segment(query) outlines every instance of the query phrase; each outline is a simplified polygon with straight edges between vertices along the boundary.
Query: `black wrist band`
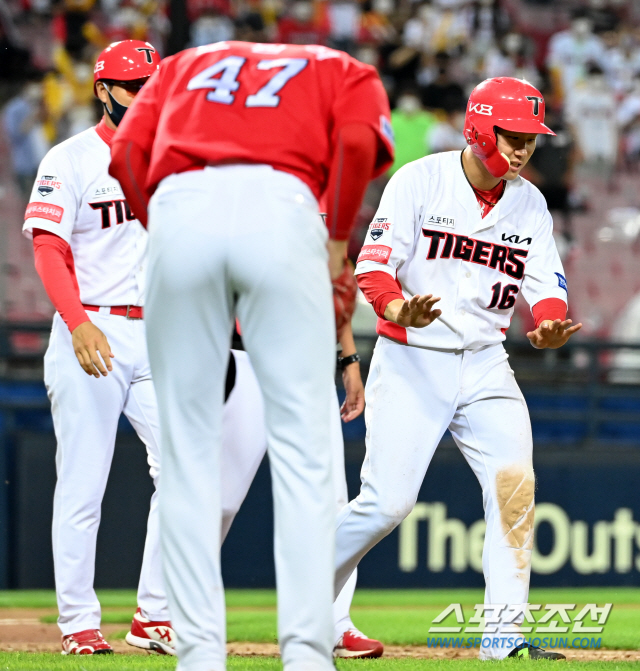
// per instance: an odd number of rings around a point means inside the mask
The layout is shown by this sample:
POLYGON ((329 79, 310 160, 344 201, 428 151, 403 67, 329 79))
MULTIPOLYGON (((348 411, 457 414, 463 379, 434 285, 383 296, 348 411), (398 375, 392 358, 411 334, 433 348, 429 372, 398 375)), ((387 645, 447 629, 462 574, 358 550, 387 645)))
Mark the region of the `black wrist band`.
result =
POLYGON ((353 363, 360 362, 360 355, 356 353, 346 357, 338 357, 338 366, 343 372, 347 366, 353 363))

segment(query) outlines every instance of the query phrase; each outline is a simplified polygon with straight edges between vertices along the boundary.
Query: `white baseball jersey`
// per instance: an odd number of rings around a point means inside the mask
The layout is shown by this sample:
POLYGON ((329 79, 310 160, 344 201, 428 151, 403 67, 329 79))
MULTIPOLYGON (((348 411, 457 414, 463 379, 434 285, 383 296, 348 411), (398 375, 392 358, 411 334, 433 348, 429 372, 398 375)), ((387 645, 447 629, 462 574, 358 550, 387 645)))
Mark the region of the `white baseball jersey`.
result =
POLYGON ((565 113, 567 121, 574 127, 577 140, 585 161, 594 161, 601 159, 610 162, 615 162, 619 143, 617 116, 619 105, 613 91, 607 87, 588 84, 576 89, 566 100, 565 113))
POLYGON ((388 183, 358 259, 356 274, 382 270, 396 279, 406 299, 416 294, 439 296, 442 315, 426 328, 405 328, 381 318, 378 322, 378 333, 409 345, 450 350, 473 349, 503 341, 512 316, 516 297, 521 292, 530 306, 548 298, 556 298, 567 302, 567 287, 563 269, 552 235, 553 224, 544 199, 536 187, 520 177, 507 183, 503 197, 483 220, 476 197, 462 170, 460 151, 455 151, 426 157, 408 164, 398 171, 388 183))
POLYGON ((559 69, 561 76, 564 95, 571 93, 575 86, 585 79, 589 62, 604 66, 606 49, 602 39, 592 33, 584 38, 579 38, 570 29, 556 33, 552 36, 549 42, 546 62, 548 67, 559 69))
POLYGON ((110 149, 94 127, 73 137, 51 149, 42 161, 25 215, 24 232, 30 237, 34 228, 52 232, 69 243, 74 257, 75 271, 83 304, 103 306, 130 305, 143 305, 144 294, 145 256, 148 234, 131 212, 118 181, 109 175, 110 149))

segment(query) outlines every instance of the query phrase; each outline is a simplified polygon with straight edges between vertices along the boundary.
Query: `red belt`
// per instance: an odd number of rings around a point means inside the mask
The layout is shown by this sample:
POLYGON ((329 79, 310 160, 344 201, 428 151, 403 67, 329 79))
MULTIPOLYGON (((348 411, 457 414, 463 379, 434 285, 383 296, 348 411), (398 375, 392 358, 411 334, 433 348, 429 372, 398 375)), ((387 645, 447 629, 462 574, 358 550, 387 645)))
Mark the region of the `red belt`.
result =
MULTIPOLYGON (((111 306, 107 308, 110 314, 120 316, 124 316, 129 319, 143 319, 143 307, 139 306, 125 305, 120 306, 111 306)), ((83 304, 83 308, 90 311, 99 312, 101 308, 100 306, 88 305, 83 304)))

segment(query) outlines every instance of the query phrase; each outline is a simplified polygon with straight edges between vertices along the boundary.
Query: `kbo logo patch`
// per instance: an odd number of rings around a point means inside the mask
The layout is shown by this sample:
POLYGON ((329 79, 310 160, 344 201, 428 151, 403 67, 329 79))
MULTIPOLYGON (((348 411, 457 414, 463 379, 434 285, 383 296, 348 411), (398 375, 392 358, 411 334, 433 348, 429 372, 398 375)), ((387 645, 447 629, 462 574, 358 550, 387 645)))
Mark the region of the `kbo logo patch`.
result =
POLYGON ((568 292, 568 288, 566 279, 562 274, 555 272, 554 274, 557 276, 558 280, 558 285, 567 292, 568 292))
POLYGON ((62 183, 57 180, 56 176, 47 175, 43 175, 37 182, 37 190, 40 195, 44 197, 48 196, 55 190, 61 190, 62 183))
POLYGON ((469 107, 469 112, 473 112, 484 115, 488 116, 492 116, 493 105, 474 103, 470 102, 469 107))

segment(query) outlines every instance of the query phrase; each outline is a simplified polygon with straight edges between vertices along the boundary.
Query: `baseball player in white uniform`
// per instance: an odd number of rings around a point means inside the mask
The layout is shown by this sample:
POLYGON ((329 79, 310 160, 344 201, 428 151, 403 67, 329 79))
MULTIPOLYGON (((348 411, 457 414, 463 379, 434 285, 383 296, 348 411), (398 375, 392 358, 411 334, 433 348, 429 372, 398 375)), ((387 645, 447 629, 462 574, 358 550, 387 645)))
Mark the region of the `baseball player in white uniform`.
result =
MULTIPOLYGON (((63 654, 107 654, 113 651, 100 632, 101 609, 93 587, 96 545, 102 500, 110 468, 119 417, 124 412, 146 447, 151 476, 157 485, 159 473, 159 424, 156 400, 150 374, 143 321, 143 302, 147 232, 131 212, 118 181, 108 174, 111 139, 132 98, 158 66, 160 58, 150 43, 130 40, 112 44, 97 58, 94 89, 106 109, 102 122, 53 148, 43 159, 27 210, 23 231, 33 237, 37 269, 56 309, 45 361, 45 381, 51 404, 57 443, 57 471, 52 534, 55 576, 63 654)), ((157 499, 153 493, 138 593, 139 607, 126 640, 135 646, 173 654, 173 637, 161 573, 157 499)))
POLYGON ((528 411, 502 346, 517 296, 521 291, 536 319, 536 329, 526 334, 535 348, 559 348, 581 327, 566 319, 567 285, 552 235, 553 224, 541 193, 519 175, 533 152, 537 133, 554 134, 544 124, 544 99, 534 87, 516 78, 488 79, 471 92, 464 131, 468 146, 465 150, 429 156, 406 165, 389 181, 360 255, 356 271, 358 283, 379 316, 377 342, 366 387, 367 454, 362 470, 361 493, 340 513, 336 538, 337 592, 365 553, 389 533, 411 512, 433 453, 447 427, 481 484, 487 525, 483 555, 486 624, 480 654, 484 659, 500 659, 508 656, 560 659, 564 656, 529 646, 518 634, 528 596, 533 533, 535 480, 532 464, 532 439, 528 411))

